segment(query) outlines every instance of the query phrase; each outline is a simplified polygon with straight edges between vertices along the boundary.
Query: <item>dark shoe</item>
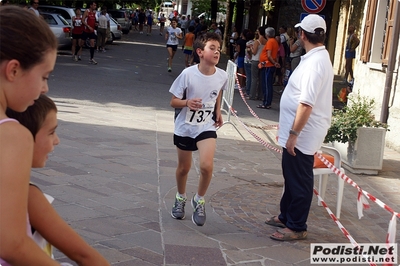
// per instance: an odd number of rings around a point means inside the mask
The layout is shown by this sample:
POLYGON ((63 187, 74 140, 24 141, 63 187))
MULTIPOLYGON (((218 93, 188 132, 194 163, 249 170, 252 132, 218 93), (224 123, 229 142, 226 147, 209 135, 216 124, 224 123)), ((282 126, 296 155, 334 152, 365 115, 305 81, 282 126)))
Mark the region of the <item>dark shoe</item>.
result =
POLYGON ((266 106, 262 104, 260 104, 256 106, 258 107, 256 108, 265 109, 269 109, 272 107, 270 106, 266 106))
POLYGON ((183 197, 176 196, 175 198, 175 202, 172 208, 171 215, 174 219, 185 219, 185 210, 184 210, 186 202, 186 198, 181 198, 183 197))
POLYGON ((194 211, 192 215, 192 219, 193 223, 199 226, 203 226, 205 224, 206 218, 205 207, 205 203, 204 199, 197 202, 194 200, 194 196, 191 201, 191 204, 194 209, 194 211))

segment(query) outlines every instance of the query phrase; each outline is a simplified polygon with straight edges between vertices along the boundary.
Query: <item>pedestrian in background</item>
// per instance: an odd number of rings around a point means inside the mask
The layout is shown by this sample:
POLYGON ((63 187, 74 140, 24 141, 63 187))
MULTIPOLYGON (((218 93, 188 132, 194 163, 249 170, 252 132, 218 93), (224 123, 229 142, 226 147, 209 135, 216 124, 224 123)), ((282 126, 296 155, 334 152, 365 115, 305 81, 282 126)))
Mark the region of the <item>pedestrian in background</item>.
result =
POLYGON ((171 20, 171 24, 167 29, 165 36, 165 40, 167 41, 166 45, 169 57, 167 58, 168 66, 168 72, 172 72, 172 61, 177 50, 177 48, 179 44, 179 39, 182 39, 182 33, 181 29, 177 27, 177 22, 174 18, 171 20))
POLYGON ((272 217, 266 221, 267 224, 281 228, 270 236, 273 240, 284 241, 301 240, 307 238, 307 220, 313 195, 313 184, 314 177, 313 173, 314 155, 321 146, 331 122, 331 116, 333 77, 333 70, 329 54, 324 45, 326 34, 326 24, 323 18, 315 14, 310 14, 294 27, 299 28, 299 38, 304 46, 306 51, 298 67, 294 70, 282 95, 280 103, 279 130, 278 144, 283 147, 282 166, 284 181, 284 191, 280 203, 280 215, 272 217))
POLYGON ((147 17, 147 36, 151 35, 152 32, 153 18, 154 20, 153 15, 152 11, 149 11, 149 13, 147 17))
POLYGON ((82 36, 82 40, 85 41, 88 39, 90 40, 90 56, 89 63, 92 64, 96 65, 98 63, 94 60, 95 42, 96 38, 97 40, 97 36, 95 30, 97 22, 96 21, 96 10, 97 6, 96 2, 92 1, 91 1, 88 9, 86 9, 83 15, 82 22, 85 26, 84 32, 83 32, 82 36))
POLYGON ((188 33, 186 33, 183 42, 183 52, 185 55, 185 67, 189 67, 193 62, 193 46, 195 38, 194 31, 194 26, 189 26, 188 33))
POLYGON ((20 265, 60 265, 51 258, 33 241, 28 216, 28 192, 34 144, 32 135, 26 128, 13 119, 8 118, 5 109, 9 108, 18 112, 24 112, 42 94, 48 91, 47 81, 54 68, 58 47, 57 40, 45 21, 37 16, 33 12, 16 6, 9 5, 0 7, 0 100, 0 193, 0 262, 1 266, 20 265), (22 36, 24 38, 11 38, 9 37, 22 36))
POLYGON ((106 40, 107 28, 109 28, 109 23, 110 25, 109 19, 106 17, 107 11, 105 6, 103 6, 99 17, 98 18, 97 38, 97 51, 101 52, 105 52, 105 46, 106 40))
POLYGON ((255 100, 260 99, 260 101, 262 97, 261 82, 261 72, 258 66, 258 65, 260 61, 260 55, 266 43, 266 40, 264 36, 265 31, 265 27, 259 27, 257 31, 256 32, 256 39, 251 47, 252 54, 251 65, 251 85, 249 99, 251 100, 255 100))
MULTIPOLYGON (((300 62, 300 58, 303 53, 304 49, 301 42, 297 37, 294 31, 293 34, 289 35, 290 36, 289 39, 290 54, 290 58, 291 72, 293 72, 300 62)), ((288 32, 290 32, 289 29, 288 32)))
POLYGON ((72 27, 73 25, 72 32, 72 46, 71 51, 72 49, 73 60, 76 61, 81 60, 82 46, 83 46, 82 35, 84 30, 84 26, 82 22, 82 18, 81 9, 79 8, 75 8, 75 16, 72 17, 72 27))
POLYGON ((253 47, 255 34, 251 31, 249 30, 246 35, 246 49, 244 61, 244 68, 246 77, 245 82, 245 96, 249 99, 250 92, 252 80, 251 70, 251 66, 252 52, 251 47, 253 47))
POLYGON ((263 80, 262 81, 263 99, 263 103, 258 105, 257 108, 270 109, 271 107, 273 96, 273 80, 275 69, 280 67, 278 60, 278 53, 279 45, 275 38, 275 31, 273 27, 269 27, 265 29, 265 34, 267 41, 266 45, 265 45, 263 50, 260 55, 260 62, 259 66, 261 69, 261 73, 263 80))
POLYGON ((358 46, 360 42, 355 33, 355 27, 351 24, 348 28, 348 36, 346 44, 345 59, 346 59, 344 80, 341 84, 347 84, 348 80, 348 77, 350 74, 351 80, 348 82, 352 84, 354 83, 353 68, 352 70, 353 59, 355 58, 355 54, 356 54, 355 50, 358 46))
POLYGON ((160 24, 160 33, 158 33, 162 36, 164 32, 165 25, 166 19, 164 14, 162 13, 160 17, 160 22, 159 20, 160 24))
POLYGON ((228 78, 227 73, 223 70, 216 67, 220 58, 222 40, 218 34, 212 33, 206 33, 195 40, 194 47, 200 58, 200 63, 185 69, 182 72, 172 84, 170 91, 173 95, 170 103, 172 107, 181 109, 178 113, 175 120, 174 140, 174 144, 177 148, 178 158, 178 165, 176 172, 177 191, 174 204, 171 212, 171 216, 176 219, 185 219, 185 206, 187 198, 186 191, 186 185, 189 172, 191 168, 192 156, 193 151, 199 150, 200 170, 200 178, 197 193, 191 198, 191 204, 194 210, 192 216, 193 223, 199 226, 203 226, 206 222, 205 201, 204 197, 211 181, 213 170, 213 163, 217 139, 216 129, 223 124, 220 106, 222 97, 222 91, 227 88, 228 78))

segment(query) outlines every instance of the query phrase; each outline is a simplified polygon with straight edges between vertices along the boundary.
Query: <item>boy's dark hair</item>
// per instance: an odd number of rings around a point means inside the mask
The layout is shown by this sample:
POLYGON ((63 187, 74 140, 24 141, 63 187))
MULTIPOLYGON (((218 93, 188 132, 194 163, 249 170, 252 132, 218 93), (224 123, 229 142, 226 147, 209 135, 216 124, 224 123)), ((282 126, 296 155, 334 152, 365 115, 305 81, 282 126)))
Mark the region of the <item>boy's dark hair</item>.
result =
POLYGON ((218 41, 221 46, 222 44, 222 40, 220 35, 216 33, 212 32, 207 32, 207 33, 200 35, 197 37, 193 45, 194 51, 196 51, 199 47, 199 49, 204 50, 204 48, 207 42, 210 41, 218 41))
POLYGON ((23 113, 13 111, 8 107, 6 111, 6 115, 10 118, 16 119, 17 120, 31 132, 34 138, 42 126, 43 122, 45 121, 46 117, 51 110, 57 112, 57 108, 54 102, 50 98, 43 94, 42 93, 32 106, 28 107, 26 111, 22 112, 23 113))
POLYGON ((188 27, 189 32, 194 32, 195 28, 194 26, 189 26, 189 29, 188 27))
POLYGON ((315 44, 319 44, 319 43, 323 44, 325 41, 326 36, 325 31, 321 28, 319 28, 315 29, 315 33, 310 33, 304 30, 300 27, 298 28, 303 31, 306 37, 310 43, 315 44))

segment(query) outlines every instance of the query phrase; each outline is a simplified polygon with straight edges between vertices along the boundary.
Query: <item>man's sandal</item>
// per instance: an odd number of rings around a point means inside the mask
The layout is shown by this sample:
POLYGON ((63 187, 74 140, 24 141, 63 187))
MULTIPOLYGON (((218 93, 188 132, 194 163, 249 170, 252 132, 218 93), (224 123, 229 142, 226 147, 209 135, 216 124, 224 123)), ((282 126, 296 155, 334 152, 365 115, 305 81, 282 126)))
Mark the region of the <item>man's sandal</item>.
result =
MULTIPOLYGON (((303 240, 307 238, 308 231, 302 231, 298 232, 294 231, 286 232, 282 230, 277 230, 277 232, 276 232, 270 236, 271 239, 279 241, 290 241, 303 240), (282 236, 280 237, 279 237, 274 234, 278 233, 282 236)), ((289 230, 288 228, 287 230, 289 230)))
POLYGON ((286 228, 286 225, 281 222, 277 216, 272 216, 270 219, 265 221, 265 225, 266 224, 276 227, 286 228), (278 221, 278 222, 276 221, 277 219, 278 221))

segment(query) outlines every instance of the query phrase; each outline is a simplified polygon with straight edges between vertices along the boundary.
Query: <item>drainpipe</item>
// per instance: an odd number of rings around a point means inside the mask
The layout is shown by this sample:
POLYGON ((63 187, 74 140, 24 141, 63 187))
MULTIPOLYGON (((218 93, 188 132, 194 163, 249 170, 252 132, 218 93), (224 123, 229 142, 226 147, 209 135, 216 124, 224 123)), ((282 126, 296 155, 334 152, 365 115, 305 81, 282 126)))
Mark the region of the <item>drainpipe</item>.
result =
POLYGON ((389 114, 389 101, 392 84, 394 68, 395 66, 398 47, 400 28, 400 0, 397 0, 395 10, 395 14, 393 30, 393 34, 391 47, 390 47, 388 63, 386 75, 385 85, 383 98, 381 111, 380 122, 387 123, 388 118, 389 114))

